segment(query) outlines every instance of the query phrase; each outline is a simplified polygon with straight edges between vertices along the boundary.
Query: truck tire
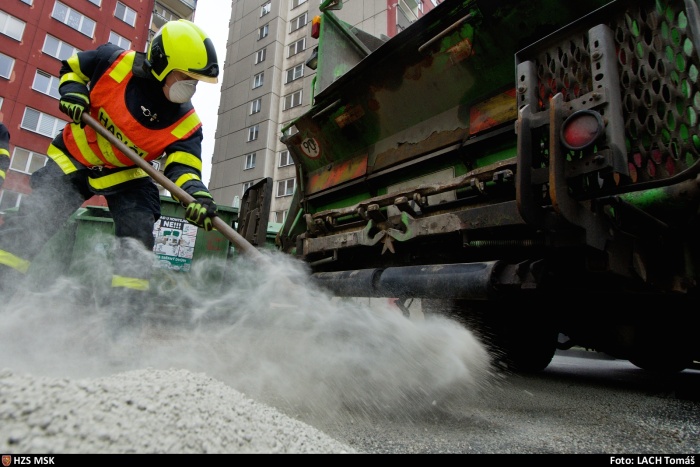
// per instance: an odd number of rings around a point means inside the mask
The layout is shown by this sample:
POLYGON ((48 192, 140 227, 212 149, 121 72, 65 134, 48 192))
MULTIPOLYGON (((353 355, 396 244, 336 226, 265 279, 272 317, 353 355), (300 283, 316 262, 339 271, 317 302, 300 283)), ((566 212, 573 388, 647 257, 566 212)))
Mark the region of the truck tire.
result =
POLYGON ((693 365, 693 351, 687 342, 692 342, 692 336, 684 336, 680 330, 676 333, 672 333, 667 330, 657 330, 645 329, 639 332, 636 344, 629 361, 637 367, 647 371, 662 374, 672 374, 680 372, 693 365))
POLYGON ((503 360, 509 371, 521 373, 535 373, 544 370, 551 362, 557 347, 558 331, 545 323, 521 323, 521 325, 510 326, 506 329, 503 345, 504 353, 503 360))
POLYGON ((659 296, 646 299, 645 305, 653 309, 662 309, 666 310, 662 317, 656 317, 650 316, 647 320, 636 323, 632 347, 628 358, 631 363, 640 368, 654 373, 667 374, 677 373, 692 366, 694 361, 700 354, 700 346, 696 335, 699 323, 697 312, 698 301, 696 296, 659 296))
POLYGON ((527 314, 511 300, 478 301, 458 300, 429 300, 423 299, 422 304, 423 313, 439 313, 457 320, 470 329, 489 350, 495 362, 509 371, 523 373, 534 373, 544 370, 550 363, 556 351, 559 332, 547 317, 539 317, 527 314))

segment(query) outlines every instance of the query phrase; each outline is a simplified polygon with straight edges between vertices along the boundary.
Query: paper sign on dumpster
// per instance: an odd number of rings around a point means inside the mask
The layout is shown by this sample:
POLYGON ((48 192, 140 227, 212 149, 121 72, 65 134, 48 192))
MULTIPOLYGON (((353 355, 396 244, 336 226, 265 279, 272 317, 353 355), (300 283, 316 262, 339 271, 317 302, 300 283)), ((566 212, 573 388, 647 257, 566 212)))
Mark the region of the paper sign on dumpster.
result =
POLYGON ((156 266, 160 268, 186 272, 190 271, 198 228, 183 219, 165 216, 161 216, 161 218, 155 223, 153 232, 155 239, 154 251, 157 257, 156 266))

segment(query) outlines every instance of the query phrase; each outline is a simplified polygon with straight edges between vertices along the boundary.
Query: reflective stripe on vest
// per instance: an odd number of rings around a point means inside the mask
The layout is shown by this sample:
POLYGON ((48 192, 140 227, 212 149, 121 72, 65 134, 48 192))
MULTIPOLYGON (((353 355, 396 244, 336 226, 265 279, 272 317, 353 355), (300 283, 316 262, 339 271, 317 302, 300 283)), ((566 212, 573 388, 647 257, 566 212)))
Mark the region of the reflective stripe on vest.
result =
POLYGON ((99 177, 88 177, 88 179, 90 186, 97 190, 104 190, 125 182, 141 178, 148 177, 148 174, 140 168, 132 168, 99 177))
POLYGON ((178 139, 181 139, 192 133, 195 130, 201 125, 201 121, 196 113, 192 112, 185 116, 185 117, 178 126, 173 129, 172 132, 173 136, 178 139))
POLYGON ((149 280, 145 279, 134 278, 116 275, 112 275, 112 281, 111 286, 114 288, 118 287, 144 291, 149 290, 150 287, 149 280))
POLYGON ((102 166, 106 162, 102 159, 93 151, 88 142, 88 132, 92 137, 96 136, 95 131, 91 128, 82 129, 77 125, 68 125, 75 142, 84 161, 80 161, 87 166, 102 166))
POLYGON ((115 65, 109 73, 109 75, 115 82, 120 83, 130 74, 133 64, 135 54, 128 54, 128 58, 124 55, 119 59, 115 61, 115 65))
POLYGON ((24 274, 27 272, 30 266, 30 261, 25 260, 6 251, 0 249, 0 263, 18 271, 24 274))

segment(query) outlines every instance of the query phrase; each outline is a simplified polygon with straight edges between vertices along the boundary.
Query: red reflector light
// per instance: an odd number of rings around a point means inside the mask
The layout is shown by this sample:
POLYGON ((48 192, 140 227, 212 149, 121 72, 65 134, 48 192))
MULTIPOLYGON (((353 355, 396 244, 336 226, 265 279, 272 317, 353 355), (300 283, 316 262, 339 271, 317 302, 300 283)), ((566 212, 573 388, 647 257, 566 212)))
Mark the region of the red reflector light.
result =
POLYGON ((321 18, 320 16, 316 16, 312 19, 311 30, 311 37, 315 39, 319 39, 321 18))
POLYGON ((604 125, 601 115, 597 112, 589 110, 581 110, 574 113, 566 119, 562 127, 560 138, 563 145, 572 150, 580 150, 594 143, 604 131, 604 125))

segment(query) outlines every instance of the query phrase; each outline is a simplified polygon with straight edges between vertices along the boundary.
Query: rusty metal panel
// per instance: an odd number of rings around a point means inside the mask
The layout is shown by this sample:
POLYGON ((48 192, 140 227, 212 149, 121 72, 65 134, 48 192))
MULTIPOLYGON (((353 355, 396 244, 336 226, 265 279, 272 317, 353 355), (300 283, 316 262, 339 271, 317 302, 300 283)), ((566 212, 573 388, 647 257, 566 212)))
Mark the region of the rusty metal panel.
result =
MULTIPOLYGON (((392 39, 380 45, 371 53, 370 41, 357 30, 346 27, 329 11, 324 12, 319 43, 319 59, 313 108, 293 122, 298 133, 283 139, 293 155, 303 177, 316 177, 323 168, 359 157, 367 156, 367 176, 460 142, 483 131, 515 120, 516 101, 513 92, 515 74, 513 57, 519 48, 533 38, 533 31, 553 31, 558 27, 605 3, 601 0, 561 4, 552 0, 512 1, 505 4, 472 0, 457 0, 442 3, 392 39)), ((319 193, 319 183, 302 183, 307 193, 319 193)))

